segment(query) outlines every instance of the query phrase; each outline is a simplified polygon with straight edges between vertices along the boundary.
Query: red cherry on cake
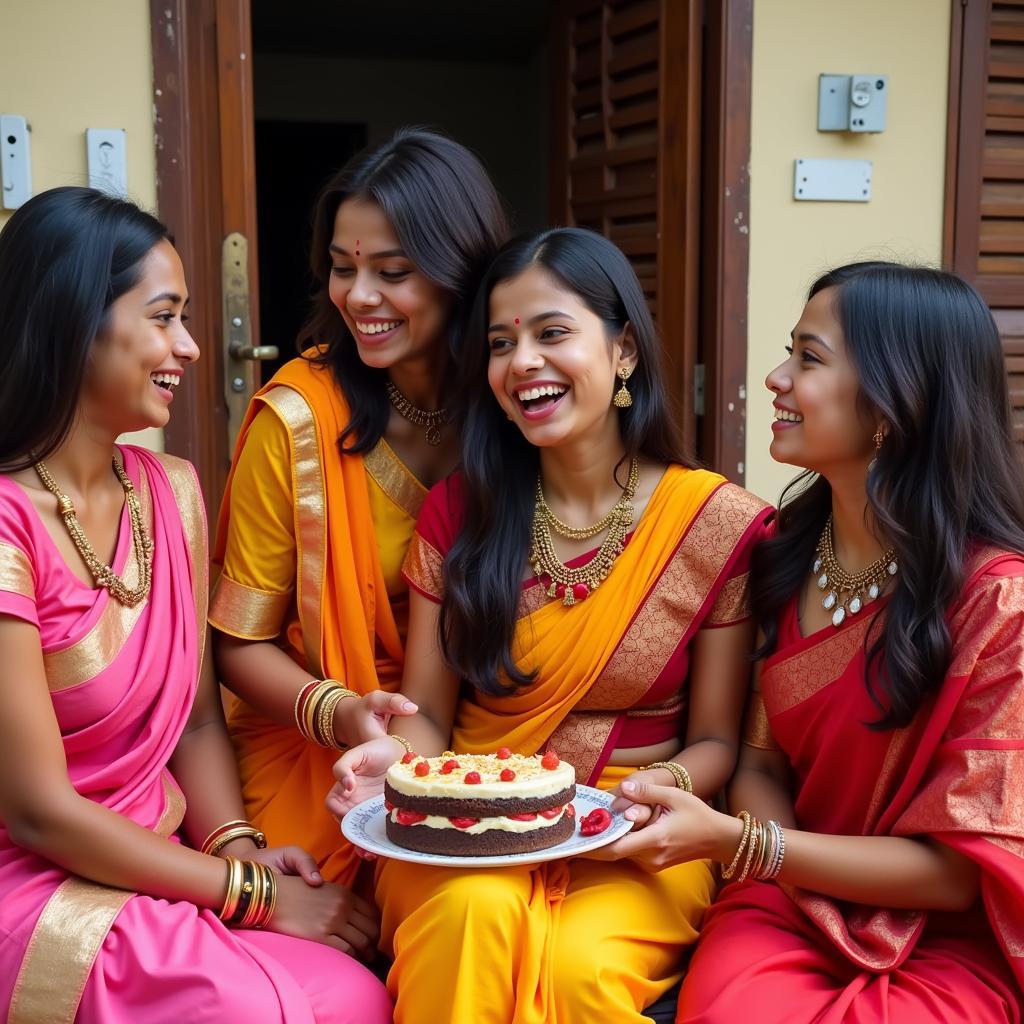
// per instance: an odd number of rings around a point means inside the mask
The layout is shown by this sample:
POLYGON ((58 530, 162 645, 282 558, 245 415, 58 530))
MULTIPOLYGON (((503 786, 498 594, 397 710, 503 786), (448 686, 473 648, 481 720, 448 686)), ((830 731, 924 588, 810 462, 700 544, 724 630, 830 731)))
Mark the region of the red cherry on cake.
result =
POLYGON ((454 770, 460 767, 459 762, 453 759, 451 759, 444 762, 439 770, 443 774, 449 774, 454 770))
POLYGON ((468 817, 450 817, 449 820, 456 828, 464 829, 469 828, 478 823, 480 819, 468 817))
POLYGON ((512 751, 507 747, 503 746, 498 749, 496 753, 496 757, 503 760, 511 757, 512 751))
POLYGON ((406 826, 410 826, 426 820, 427 814, 405 809, 399 809, 396 814, 397 823, 406 826))
POLYGON ((405 753, 401 759, 401 764, 408 764, 415 760, 418 755, 410 751, 405 753))
POLYGON ((575 818, 576 812, 574 805, 571 803, 566 806, 565 811, 565 815, 570 818, 575 818))
POLYGON ((592 836, 600 834, 608 828, 611 823, 612 818, 610 812, 604 808, 597 808, 580 820, 580 833, 584 836, 592 836))
POLYGON ((548 820, 552 820, 558 817, 562 811, 562 807, 558 807, 550 808, 539 812, 541 816, 548 820))
POLYGON ((500 780, 504 782, 509 782, 514 781, 516 777, 516 773, 511 769, 506 769, 501 770, 500 776, 500 780))
POLYGON ((389 801, 385 799, 384 805, 386 811, 390 813, 394 809, 394 805, 389 801))
POLYGON ((464 783, 472 785, 481 783, 481 777, 479 773, 475 771, 470 771, 464 776, 464 783))
POLYGON ((429 765, 426 760, 422 760, 415 765, 414 774, 419 777, 423 777, 429 774, 429 765))
POLYGON ((530 822, 535 821, 537 817, 537 813, 523 813, 521 814, 514 814, 506 816, 511 820, 515 821, 530 822))
POLYGON ((556 752, 549 749, 543 756, 541 760, 541 764, 544 769, 553 770, 559 766, 560 760, 556 752))

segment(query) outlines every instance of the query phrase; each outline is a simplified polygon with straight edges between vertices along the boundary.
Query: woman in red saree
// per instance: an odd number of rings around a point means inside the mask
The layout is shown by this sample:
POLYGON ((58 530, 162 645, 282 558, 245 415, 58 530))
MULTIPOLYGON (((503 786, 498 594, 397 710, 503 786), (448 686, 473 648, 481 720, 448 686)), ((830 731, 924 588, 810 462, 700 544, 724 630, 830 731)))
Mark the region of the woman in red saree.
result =
POLYGON ((0 237, 0 313, 4 369, 0 392, 0 673, 0 1000, 7 1024, 145 1024, 158 1021, 383 1024, 392 1017, 385 991, 369 971, 339 949, 371 946, 377 934, 373 909, 318 877, 311 856, 296 848, 272 849, 243 821, 240 789, 206 645, 207 552, 204 510, 194 471, 187 462, 114 441, 121 433, 166 424, 174 389, 199 353, 184 324, 187 295, 180 261, 159 222, 130 204, 88 189, 66 188, 39 194, 16 212, 0 237), (197 850, 215 832, 218 855, 197 850))
MULTIPOLYGON (((460 370, 471 405, 465 422, 463 472, 436 486, 427 498, 405 565, 412 591, 407 666, 402 690, 420 709, 398 728, 421 754, 556 750, 574 765, 579 782, 612 789, 625 778, 678 781, 706 797, 722 787, 734 768, 753 631, 746 606, 748 558, 768 515, 763 502, 681 456, 667 411, 657 340, 637 277, 621 252, 591 231, 561 229, 509 243, 487 273, 474 314, 475 331, 460 370)), ((438 1021, 537 1024, 645 1021, 643 1011, 676 982, 715 886, 706 860, 653 875, 630 863, 607 865, 576 859, 529 866, 463 870, 387 861, 377 871, 383 949, 395 960, 389 979, 400 1024, 438 1021)), ((343 784, 329 802, 337 811, 380 786, 380 775, 404 750, 389 737, 349 750, 335 769, 343 784)))
POLYGON ((781 506, 776 534, 754 554, 753 604, 764 634, 760 675, 750 700, 746 738, 730 802, 766 824, 752 826, 658 787, 635 786, 630 799, 665 808, 655 823, 613 845, 605 853, 645 857, 652 868, 707 854, 748 878, 727 886, 710 912, 681 993, 678 1022, 731 1022, 749 1015, 767 1024, 970 1021, 974 1024, 1021 1021, 1024 964, 1024 482, 1013 443, 1000 338, 980 296, 952 274, 888 264, 859 264, 835 270, 817 282, 794 334, 790 357, 767 377, 777 409, 772 456, 811 471, 797 497, 781 506))

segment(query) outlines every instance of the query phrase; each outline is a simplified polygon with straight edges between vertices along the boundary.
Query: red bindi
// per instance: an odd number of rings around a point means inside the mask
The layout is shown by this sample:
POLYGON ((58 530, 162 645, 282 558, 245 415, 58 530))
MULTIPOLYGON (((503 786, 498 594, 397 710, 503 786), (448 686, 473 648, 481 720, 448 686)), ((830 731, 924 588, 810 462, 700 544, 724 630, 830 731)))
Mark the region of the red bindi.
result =
POLYGON ((360 243, 358 239, 356 242, 355 254, 358 255, 356 256, 360 255, 360 247, 359 249, 360 243))
POLYGON ((514 317, 514 323, 517 327, 520 323, 520 318, 516 317, 515 319, 514 317))

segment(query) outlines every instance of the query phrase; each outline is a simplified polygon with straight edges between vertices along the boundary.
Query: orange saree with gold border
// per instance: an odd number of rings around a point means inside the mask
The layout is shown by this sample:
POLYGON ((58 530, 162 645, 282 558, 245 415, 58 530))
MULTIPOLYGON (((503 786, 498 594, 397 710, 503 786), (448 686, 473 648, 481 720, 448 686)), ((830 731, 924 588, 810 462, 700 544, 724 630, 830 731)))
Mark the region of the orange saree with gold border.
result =
MULTIPOLYGON (((613 749, 683 738, 686 716, 685 681, 689 665, 689 642, 698 629, 731 624, 745 619, 749 552, 762 534, 769 509, 763 502, 711 472, 672 466, 665 473, 608 579, 584 601, 568 608, 549 598, 536 579, 524 583, 513 645, 519 667, 538 673, 534 684, 501 697, 477 693, 459 702, 452 738, 453 750, 485 753, 503 745, 527 754, 551 745, 576 766, 579 782, 595 782, 613 749)), ((430 493, 411 545, 405 571, 411 585, 433 600, 441 599, 442 565, 460 523, 460 478, 453 477, 430 493)))
POLYGON ((805 891, 759 882, 728 886, 712 909, 686 981, 678 1021, 730 1022, 742 1007, 756 1006, 759 1021, 900 1022, 1020 1020, 1024 969, 1024 558, 990 552, 974 556, 963 595, 949 616, 954 656, 941 687, 906 728, 878 732, 866 725, 879 717, 865 684, 865 641, 872 618, 864 616, 801 638, 793 605, 782 617, 779 648, 765 663, 760 683, 771 736, 788 757, 795 777, 795 816, 800 829, 839 835, 931 836, 975 861, 981 872, 981 900, 970 912, 950 913, 896 910, 847 904, 805 891))

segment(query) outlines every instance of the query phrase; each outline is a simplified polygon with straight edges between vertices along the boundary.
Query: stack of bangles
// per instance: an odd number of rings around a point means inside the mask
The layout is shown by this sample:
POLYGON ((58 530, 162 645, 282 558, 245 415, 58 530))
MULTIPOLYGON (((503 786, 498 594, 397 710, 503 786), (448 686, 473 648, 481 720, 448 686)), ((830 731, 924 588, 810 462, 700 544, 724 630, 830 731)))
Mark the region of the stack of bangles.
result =
POLYGON ((302 736, 309 741, 328 748, 343 749, 343 745, 337 742, 334 732, 334 711, 340 701, 347 698, 359 698, 359 694, 342 686, 338 681, 331 679, 318 680, 313 679, 300 690, 294 705, 294 715, 297 727, 302 736))
POLYGON ((742 882, 749 878, 759 880, 773 880, 777 878, 781 870, 785 853, 785 836, 779 823, 773 820, 763 823, 753 817, 745 810, 736 815, 743 821, 744 829, 737 851, 731 863, 722 870, 723 879, 733 880, 742 859, 743 865, 736 882, 742 882))
POLYGON ((674 778, 676 787, 689 793, 693 792, 691 780, 687 769, 679 763, 672 761, 650 763, 644 770, 651 770, 660 768, 668 771, 674 778))
MULTIPOLYGON (((226 923, 244 928, 260 929, 271 919, 276 905, 277 893, 276 877, 272 869, 262 864, 227 856, 223 858, 228 863, 228 883, 224 902, 218 916, 226 923)), ((266 849, 267 842, 264 834, 244 820, 232 820, 214 830, 202 844, 201 853, 216 857, 224 847, 239 838, 250 838, 258 849, 266 849)))

